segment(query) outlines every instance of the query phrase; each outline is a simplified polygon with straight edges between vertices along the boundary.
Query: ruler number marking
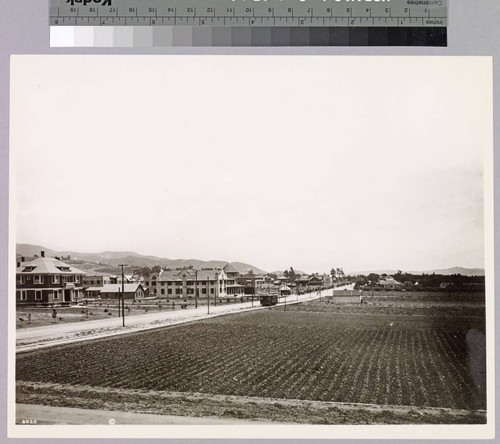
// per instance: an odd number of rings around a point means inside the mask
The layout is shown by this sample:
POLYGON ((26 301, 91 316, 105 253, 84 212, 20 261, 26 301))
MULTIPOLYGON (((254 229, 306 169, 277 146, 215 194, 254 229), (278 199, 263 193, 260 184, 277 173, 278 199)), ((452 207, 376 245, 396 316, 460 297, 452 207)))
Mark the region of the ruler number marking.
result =
MULTIPOLYGON (((380 25, 429 27, 436 26, 446 26, 447 17, 440 11, 434 14, 434 9, 427 6, 407 7, 404 0, 394 0, 399 2, 395 15, 391 15, 395 5, 389 7, 373 5, 369 7, 338 6, 318 7, 307 6, 296 13, 293 7, 278 8, 278 15, 275 8, 262 4, 238 7, 238 17, 234 6, 200 6, 201 0, 194 0, 196 7, 187 0, 188 6, 182 8, 182 12, 178 15, 175 7, 161 8, 159 15, 157 7, 128 6, 124 7, 117 4, 113 6, 86 6, 61 8, 57 6, 51 6, 50 10, 51 22, 56 25, 80 24, 85 25, 92 23, 105 26, 121 24, 132 25, 140 24, 147 25, 171 24, 180 25, 198 23, 203 26, 221 24, 225 26, 236 23, 251 26, 271 25, 278 26, 285 26, 291 23, 295 26, 375 26, 380 25)), ((447 2, 443 2, 447 10, 447 2)), ((57 0, 50 0, 52 4, 57 0)))

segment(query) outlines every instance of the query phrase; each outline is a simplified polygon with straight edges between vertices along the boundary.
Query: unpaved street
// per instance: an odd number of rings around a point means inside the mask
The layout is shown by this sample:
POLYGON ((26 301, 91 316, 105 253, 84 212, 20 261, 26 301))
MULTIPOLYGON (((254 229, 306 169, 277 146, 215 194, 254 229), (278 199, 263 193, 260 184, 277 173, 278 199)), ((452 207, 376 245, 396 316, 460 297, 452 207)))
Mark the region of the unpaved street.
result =
MULTIPOLYGON (((218 316, 252 310, 265 310, 266 306, 261 308, 257 297, 252 306, 251 302, 210 307, 210 314, 207 314, 207 306, 201 306, 196 309, 189 309, 173 311, 166 311, 127 317, 125 319, 125 327, 122 326, 122 319, 117 317, 92 321, 37 327, 16 331, 16 352, 20 352, 45 347, 79 341, 99 338, 180 324, 218 316)), ((287 297, 286 304, 289 305, 321 297, 316 292, 298 296, 294 295, 287 297)), ((321 296, 332 295, 332 289, 322 291, 321 296)), ((337 290, 351 287, 336 287, 337 290)))

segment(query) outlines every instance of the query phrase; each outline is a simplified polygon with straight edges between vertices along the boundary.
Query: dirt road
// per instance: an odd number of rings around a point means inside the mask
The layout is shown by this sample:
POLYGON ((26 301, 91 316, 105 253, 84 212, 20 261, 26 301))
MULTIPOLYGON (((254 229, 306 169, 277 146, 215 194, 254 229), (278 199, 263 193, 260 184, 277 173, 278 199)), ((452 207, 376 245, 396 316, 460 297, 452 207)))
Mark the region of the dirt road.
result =
MULTIPOLYGON (((208 314, 206 305, 197 308, 173 311, 166 311, 127 317, 125 319, 125 327, 122 327, 122 318, 113 318, 66 324, 58 324, 21 330, 16 331, 16 352, 21 352, 46 347, 68 343, 111 336, 145 330, 180 324, 223 315, 238 313, 246 311, 267 309, 260 306, 258 300, 251 302, 210 307, 210 314, 208 314)), ((293 295, 287 298, 286 304, 290 305, 319 298, 317 292, 297 296, 293 295)), ((321 296, 332 295, 332 289, 322 291, 321 296)), ((336 290, 346 288, 351 287, 337 287, 336 290)))

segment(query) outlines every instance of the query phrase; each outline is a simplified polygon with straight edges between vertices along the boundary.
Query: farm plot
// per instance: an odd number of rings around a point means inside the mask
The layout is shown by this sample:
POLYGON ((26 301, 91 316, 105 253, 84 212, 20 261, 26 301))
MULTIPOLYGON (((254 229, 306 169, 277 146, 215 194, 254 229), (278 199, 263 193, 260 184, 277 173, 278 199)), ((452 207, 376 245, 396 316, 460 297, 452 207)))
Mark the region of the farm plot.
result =
POLYGON ((187 392, 273 398, 434 407, 475 410, 485 408, 485 353, 483 335, 462 319, 458 323, 448 318, 432 319, 403 316, 394 317, 375 315, 358 316, 329 313, 292 312, 275 309, 224 317, 189 325, 21 354, 17 358, 16 376, 18 381, 26 381, 127 389, 187 392))
POLYGON ((320 300, 308 301, 301 304, 289 306, 286 310, 293 311, 298 311, 362 314, 392 315, 397 319, 400 315, 425 317, 427 327, 434 322, 441 322, 441 318, 446 317, 448 326, 454 321, 458 326, 463 320, 468 325, 485 332, 485 297, 484 292, 401 292, 395 291, 393 292, 376 292, 372 295, 369 291, 362 293, 364 303, 337 303, 330 297, 325 297, 320 300))

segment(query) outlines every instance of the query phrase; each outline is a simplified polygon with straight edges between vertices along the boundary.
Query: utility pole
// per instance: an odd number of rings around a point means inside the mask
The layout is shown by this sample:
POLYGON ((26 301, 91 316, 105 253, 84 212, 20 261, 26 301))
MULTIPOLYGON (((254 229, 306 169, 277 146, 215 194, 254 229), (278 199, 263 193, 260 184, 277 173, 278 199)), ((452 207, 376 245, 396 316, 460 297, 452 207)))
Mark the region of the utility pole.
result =
POLYGON ((122 316, 121 315, 120 300, 120 287, 118 286, 117 298, 118 306, 118 317, 122 316))
POLYGON ((218 272, 215 272, 215 282, 214 299, 214 306, 216 306, 217 300, 217 295, 219 287, 218 276, 218 272))
POLYGON ((197 279, 198 271, 199 270, 195 269, 195 308, 198 308, 198 294, 197 279))
MULTIPOLYGON (((122 276, 122 301, 121 299, 122 307, 122 324, 124 328, 125 326, 125 315, 124 296, 124 266, 127 266, 124 264, 119 264, 120 268, 121 266, 122 276)), ((120 301, 118 301, 119 306, 120 305, 120 301)))
POLYGON ((207 313, 210 314, 210 297, 209 299, 210 291, 209 274, 207 274, 207 308, 207 313))

